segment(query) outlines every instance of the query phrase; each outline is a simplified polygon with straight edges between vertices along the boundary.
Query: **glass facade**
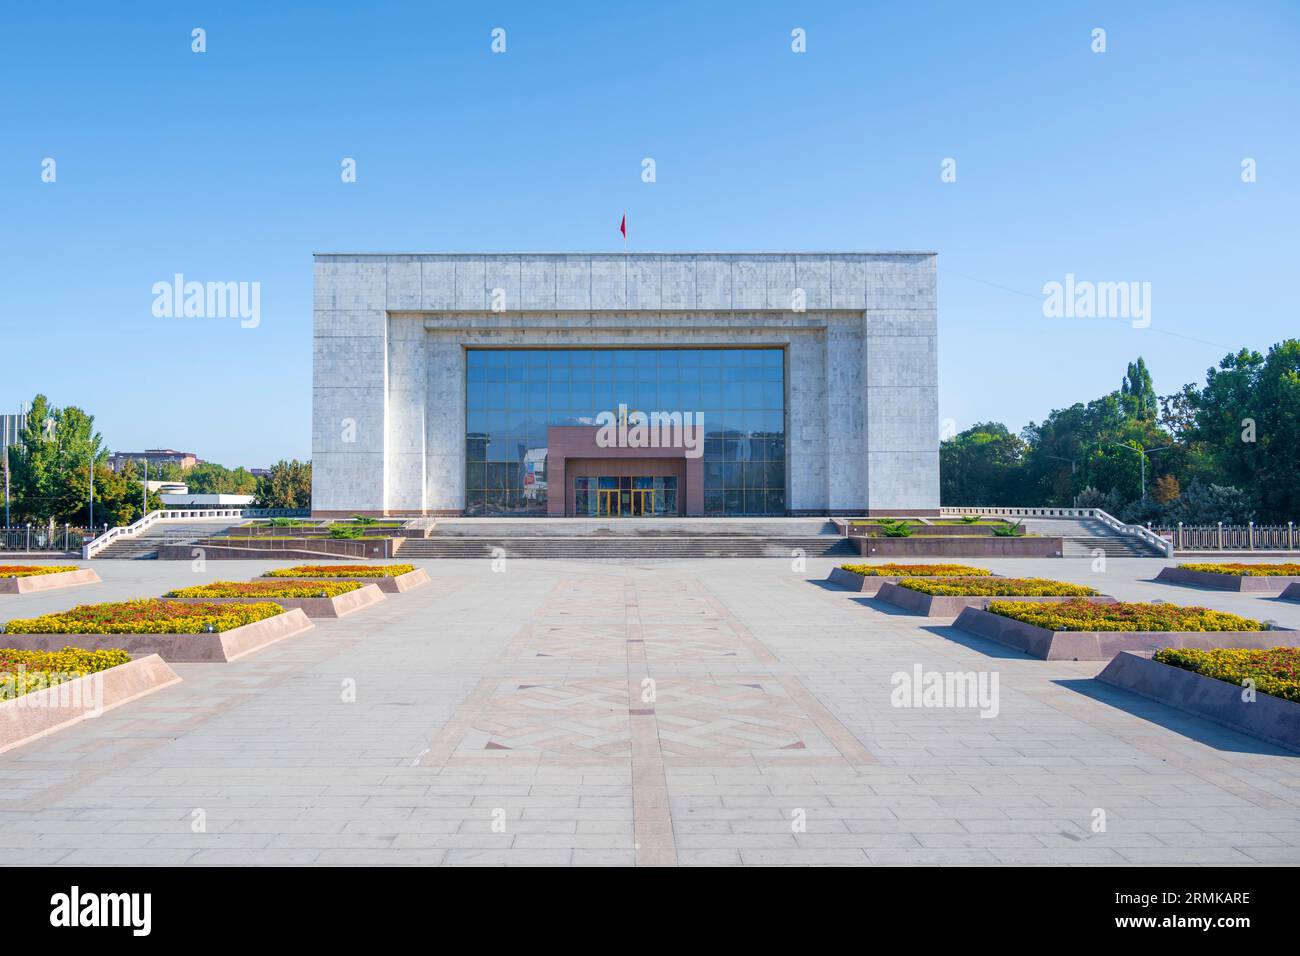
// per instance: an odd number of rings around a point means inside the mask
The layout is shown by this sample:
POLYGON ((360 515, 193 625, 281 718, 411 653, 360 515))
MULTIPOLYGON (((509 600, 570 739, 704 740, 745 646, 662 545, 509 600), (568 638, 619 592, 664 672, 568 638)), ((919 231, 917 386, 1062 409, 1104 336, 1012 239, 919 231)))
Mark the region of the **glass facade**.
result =
POLYGON ((786 471, 784 350, 779 348, 727 349, 643 349, 470 349, 466 356, 466 513, 473 515, 544 515, 547 511, 546 448, 548 425, 595 425, 599 412, 616 412, 622 403, 631 412, 690 412, 704 415, 704 503, 706 515, 781 515, 786 509, 786 471))

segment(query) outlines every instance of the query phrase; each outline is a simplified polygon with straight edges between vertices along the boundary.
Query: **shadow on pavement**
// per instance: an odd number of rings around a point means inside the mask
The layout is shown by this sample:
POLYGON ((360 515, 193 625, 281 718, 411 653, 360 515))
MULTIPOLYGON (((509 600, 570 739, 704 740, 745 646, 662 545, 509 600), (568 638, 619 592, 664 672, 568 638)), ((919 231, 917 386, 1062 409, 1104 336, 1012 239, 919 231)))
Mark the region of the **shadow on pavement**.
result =
POLYGON ((1217 750, 1241 753, 1280 756, 1297 756, 1293 752, 1202 717, 1194 715, 1094 679, 1061 679, 1053 683, 1139 718, 1158 725, 1217 750))

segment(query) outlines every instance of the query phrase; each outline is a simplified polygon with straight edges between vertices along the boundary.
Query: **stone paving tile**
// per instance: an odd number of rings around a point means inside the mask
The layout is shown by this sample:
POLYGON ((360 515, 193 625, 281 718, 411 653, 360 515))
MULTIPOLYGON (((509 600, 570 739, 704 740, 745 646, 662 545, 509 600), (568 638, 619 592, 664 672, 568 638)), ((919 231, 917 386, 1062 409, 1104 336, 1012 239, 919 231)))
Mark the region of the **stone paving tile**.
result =
MULTIPOLYGON (((1300 756, 1093 682, 1099 662, 1037 662, 951 628, 821 584, 833 562, 815 559, 799 574, 785 561, 594 562, 513 560, 504 576, 484 561, 424 562, 436 583, 228 665, 178 665, 184 683, 0 757, 0 840, 7 863, 114 865, 1063 865, 1300 864, 1300 756), (896 708, 890 702, 894 674, 926 670, 996 672, 1000 691, 997 717, 962 708, 896 708), (1106 832, 1091 831, 1096 810, 1106 812, 1106 832), (207 830, 190 829, 201 809, 207 830)), ((1122 598, 1172 600, 1258 615, 1260 598, 1173 590, 1149 581, 1164 561, 1115 559, 1101 576, 1085 561, 984 561, 995 572, 1073 579, 1122 598)), ((212 562, 198 575, 184 562, 100 562, 96 600, 156 593, 178 585, 261 574, 272 562, 212 562)), ((24 598, 24 612, 58 611, 89 598, 51 592, 24 598)), ((1271 604, 1267 616, 1300 628, 1300 608, 1271 604)))

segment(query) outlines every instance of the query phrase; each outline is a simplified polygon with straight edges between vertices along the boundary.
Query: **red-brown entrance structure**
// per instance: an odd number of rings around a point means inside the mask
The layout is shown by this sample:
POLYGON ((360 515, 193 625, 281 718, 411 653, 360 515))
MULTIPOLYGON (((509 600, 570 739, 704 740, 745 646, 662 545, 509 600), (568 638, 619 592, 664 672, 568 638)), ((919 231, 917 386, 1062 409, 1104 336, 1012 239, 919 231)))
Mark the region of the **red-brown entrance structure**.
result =
POLYGON ((552 426, 547 429, 546 481, 548 490, 547 511, 550 517, 576 514, 573 477, 656 476, 677 478, 679 514, 701 517, 704 512, 703 457, 687 457, 685 448, 642 448, 600 447, 595 440, 599 429, 595 426, 552 426))

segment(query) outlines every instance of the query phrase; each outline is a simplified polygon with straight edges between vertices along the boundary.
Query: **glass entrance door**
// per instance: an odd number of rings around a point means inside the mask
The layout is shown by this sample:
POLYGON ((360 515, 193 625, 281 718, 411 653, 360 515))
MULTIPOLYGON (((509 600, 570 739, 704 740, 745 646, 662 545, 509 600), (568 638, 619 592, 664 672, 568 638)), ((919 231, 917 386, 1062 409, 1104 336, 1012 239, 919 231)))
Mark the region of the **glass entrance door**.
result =
POLYGON ((677 480, 675 476, 577 476, 574 480, 574 514, 598 517, 639 517, 670 516, 679 514, 677 480))
POLYGON ((599 489, 597 492, 598 516, 617 516, 621 514, 619 498, 619 491, 615 489, 599 489))

